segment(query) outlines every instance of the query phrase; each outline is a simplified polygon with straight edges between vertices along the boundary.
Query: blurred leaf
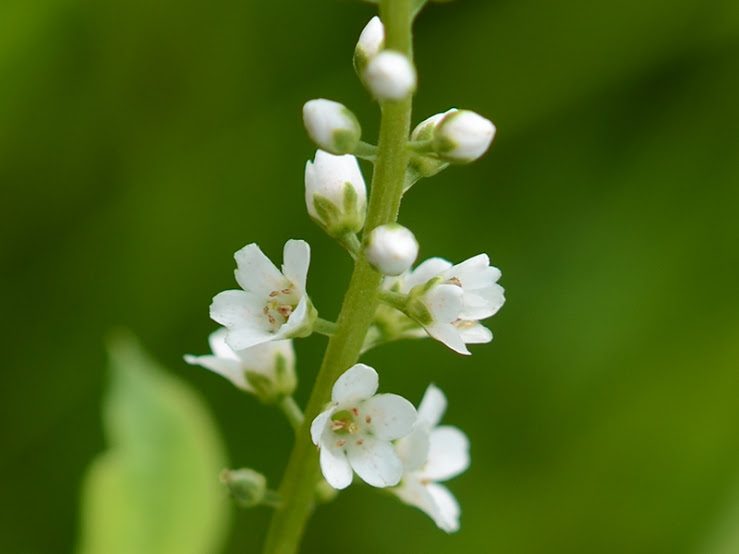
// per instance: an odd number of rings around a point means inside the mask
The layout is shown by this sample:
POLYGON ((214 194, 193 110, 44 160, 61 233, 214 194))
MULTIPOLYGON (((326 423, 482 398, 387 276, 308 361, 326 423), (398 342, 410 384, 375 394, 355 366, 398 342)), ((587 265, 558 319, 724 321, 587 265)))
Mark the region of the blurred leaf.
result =
POLYGON ((130 337, 118 337, 111 343, 109 351, 112 382, 104 406, 104 423, 111 448, 95 460, 89 469, 83 488, 81 554, 200 554, 216 552, 222 545, 229 518, 228 506, 218 480, 219 471, 225 466, 224 448, 213 421, 201 401, 190 389, 157 366, 130 337))

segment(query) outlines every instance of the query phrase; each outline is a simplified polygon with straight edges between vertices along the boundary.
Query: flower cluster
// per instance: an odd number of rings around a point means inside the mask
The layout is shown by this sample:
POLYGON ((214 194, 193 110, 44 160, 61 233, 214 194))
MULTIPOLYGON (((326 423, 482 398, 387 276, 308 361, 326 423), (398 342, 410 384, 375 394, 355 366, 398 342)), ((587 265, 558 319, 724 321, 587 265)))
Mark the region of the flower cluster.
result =
MULTIPOLYGON (((351 363, 325 363, 317 381, 324 390, 314 390, 306 420, 292 397, 297 385, 293 339, 319 332, 340 340, 339 328, 352 318, 341 316, 336 324, 321 318, 306 291, 311 247, 303 240, 287 240, 280 270, 253 242, 235 252, 235 278, 240 288, 218 293, 211 302, 210 317, 221 326, 208 337, 212 354, 185 357, 186 361, 222 375, 235 386, 284 411, 295 429, 298 441, 307 441, 307 432, 319 451, 318 460, 326 485, 341 491, 351 484, 355 473, 370 486, 385 488, 404 502, 422 509, 443 531, 454 532, 459 528, 460 506, 443 482, 465 471, 470 464, 468 439, 462 430, 439 424, 447 405, 443 392, 434 385, 428 386, 418 409, 400 395, 377 392, 380 380, 376 369, 359 362, 337 375, 351 363), (318 406, 325 401, 332 382, 330 401, 320 412, 318 406)), ((501 273, 483 253, 456 264, 434 256, 414 267, 421 246, 412 231, 387 217, 368 212, 368 192, 358 159, 380 164, 382 148, 362 141, 362 126, 348 107, 334 100, 319 98, 304 103, 303 120, 308 135, 318 149, 305 166, 304 191, 307 212, 311 219, 348 251, 372 284, 373 290, 358 288, 357 298, 368 298, 361 329, 369 329, 364 337, 355 337, 351 347, 355 362, 359 354, 388 341, 429 336, 459 354, 470 355, 467 345, 491 342, 493 333, 479 322, 494 315, 505 302, 504 290, 498 283, 501 273)), ((472 111, 453 108, 422 120, 399 147, 407 162, 404 178, 400 164, 394 190, 406 192, 413 184, 456 164, 470 163, 485 154, 497 132, 492 122, 472 111)), ((354 66, 361 82, 380 105, 409 106, 417 85, 416 70, 409 54, 386 48, 385 27, 377 16, 363 29, 354 52, 354 66)), ((223 481, 244 506, 280 502, 262 475, 247 468, 224 473, 223 481)), ((409 110, 403 133, 410 128, 409 110)))

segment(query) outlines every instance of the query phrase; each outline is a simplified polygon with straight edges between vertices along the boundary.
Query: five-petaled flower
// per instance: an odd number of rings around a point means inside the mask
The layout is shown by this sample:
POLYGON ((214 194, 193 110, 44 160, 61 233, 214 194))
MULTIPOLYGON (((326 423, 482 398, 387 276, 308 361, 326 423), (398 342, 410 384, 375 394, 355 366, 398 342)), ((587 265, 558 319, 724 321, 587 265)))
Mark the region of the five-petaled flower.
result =
POLYGON ((469 355, 466 344, 489 343, 493 337, 489 330, 478 322, 495 314, 505 302, 504 290, 497 282, 501 275, 500 269, 490 266, 487 254, 480 254, 455 265, 441 258, 428 259, 412 270, 398 277, 386 277, 383 284, 385 289, 408 294, 406 313, 424 327, 429 335, 459 353, 469 355))
POLYGON ((282 272, 266 257, 256 244, 252 243, 237 251, 234 256, 237 264, 234 277, 243 290, 226 290, 214 296, 210 309, 211 318, 227 328, 226 342, 234 350, 242 350, 265 342, 310 335, 317 314, 305 291, 305 287, 310 258, 310 247, 304 240, 289 240, 284 246, 282 272))
POLYGON ((437 483, 451 478, 465 471, 469 466, 469 442, 465 434, 455 427, 438 425, 446 409, 446 399, 442 391, 433 385, 429 385, 418 409, 418 419, 411 433, 396 443, 396 448, 404 464, 404 473, 400 485, 390 490, 405 502, 419 508, 431 517, 439 528, 449 533, 459 530, 460 507, 455 498, 446 487, 437 483))
POLYGON ((385 487, 397 485, 403 473, 403 464, 391 441, 401 438, 409 434, 416 420, 416 410, 409 401, 395 394, 375 394, 378 387, 378 373, 372 368, 363 364, 356 364, 339 377, 332 389, 332 401, 328 408, 314 419, 311 426, 312 441, 320 447, 320 467, 327 482, 336 489, 343 489, 351 485, 354 470, 366 483, 376 487, 385 487))
POLYGON ((294 348, 291 340, 281 340, 262 343, 243 350, 235 351, 226 343, 227 329, 222 327, 210 334, 209 339, 212 354, 199 356, 185 355, 185 361, 190 364, 201 366, 223 376, 239 388, 247 392, 253 393, 265 400, 270 400, 283 395, 289 395, 293 393, 296 385, 294 348))

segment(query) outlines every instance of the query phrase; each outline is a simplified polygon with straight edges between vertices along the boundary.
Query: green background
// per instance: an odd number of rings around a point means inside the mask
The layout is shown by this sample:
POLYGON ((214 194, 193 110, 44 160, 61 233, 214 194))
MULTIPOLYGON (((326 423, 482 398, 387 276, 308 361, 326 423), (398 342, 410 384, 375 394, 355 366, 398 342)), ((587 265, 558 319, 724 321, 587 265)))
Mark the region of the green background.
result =
MULTIPOLYGON (((496 122, 498 134, 489 155, 471 166, 451 169, 417 185, 404 200, 400 217, 421 242, 421 258, 439 255, 455 262, 484 251, 501 270, 508 303, 489 323, 497 338, 465 359, 430 341, 392 344, 365 356, 381 373, 381 388, 418 402, 428 382, 436 382, 450 398, 445 422, 464 429, 472 441, 472 467, 449 485, 463 507, 461 532, 447 537, 425 515, 365 486, 355 486, 315 514, 304 541, 305 553, 488 552, 498 554, 736 554, 739 550, 739 319, 739 4, 734 0, 624 0, 617 2, 518 0, 461 0, 429 6, 415 25, 419 83, 414 122, 454 106, 476 110, 496 122)), ((224 433, 232 465, 255 467, 277 483, 291 446, 290 430, 280 416, 204 370, 184 365, 183 353, 205 354, 210 299, 218 291, 234 287, 232 253, 253 241, 278 263, 285 240, 303 237, 313 248, 308 290, 324 318, 334 319, 351 268, 348 258, 311 223, 303 208, 303 168, 313 151, 300 122, 302 102, 319 96, 341 101, 357 113, 369 142, 376 138, 378 111, 354 76, 350 57, 361 28, 376 11, 370 4, 331 1, 45 0, 1 0, 0 5, 0 288, 3 310, 0 386, 0 552, 24 554, 69 552, 77 541, 80 481, 93 457, 105 448, 100 404, 107 382, 103 339, 113 327, 129 327, 158 360, 201 392, 224 433)), ((257 552, 270 510, 237 511, 227 553, 257 552)), ((314 336, 296 343, 303 403, 326 339, 314 336)))

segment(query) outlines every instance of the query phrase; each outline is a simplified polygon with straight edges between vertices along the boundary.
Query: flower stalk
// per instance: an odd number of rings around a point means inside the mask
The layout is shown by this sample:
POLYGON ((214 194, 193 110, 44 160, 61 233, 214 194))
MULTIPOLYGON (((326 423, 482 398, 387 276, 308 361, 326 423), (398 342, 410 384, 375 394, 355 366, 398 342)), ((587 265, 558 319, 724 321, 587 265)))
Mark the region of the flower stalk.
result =
MULTIPOLYGON (((362 255, 355 262, 354 271, 337 322, 335 333, 330 339, 299 430, 279 491, 284 503, 276 509, 269 528, 263 552, 267 554, 293 554, 297 551, 308 518, 315 503, 315 491, 320 475, 315 448, 310 439, 310 424, 328 401, 333 384, 342 373, 356 363, 379 302, 378 295, 382 276, 371 267, 362 255)), ((365 227, 365 234, 380 225, 396 221, 410 155, 405 146, 409 135, 412 105, 410 94, 405 100, 381 104, 382 113, 379 142, 365 227)), ((380 16, 385 26, 385 44, 387 48, 400 52, 412 60, 411 33, 413 9, 418 3, 411 0, 382 0, 380 4, 380 16)))

